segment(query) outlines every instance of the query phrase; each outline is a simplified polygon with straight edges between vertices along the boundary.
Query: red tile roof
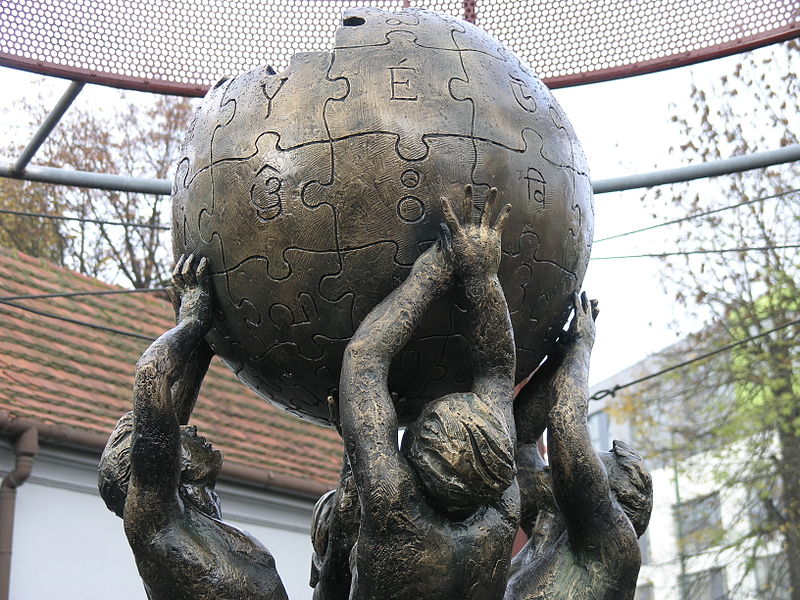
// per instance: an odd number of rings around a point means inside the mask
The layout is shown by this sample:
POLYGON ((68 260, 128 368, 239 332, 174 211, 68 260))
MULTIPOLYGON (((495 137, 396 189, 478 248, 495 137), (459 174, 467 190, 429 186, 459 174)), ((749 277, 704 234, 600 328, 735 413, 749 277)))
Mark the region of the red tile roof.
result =
MULTIPOLYGON (((150 343, 146 340, 36 314, 0 300, 0 412, 5 420, 29 421, 59 430, 60 426, 100 441, 108 436, 120 416, 130 409, 135 362, 150 343)), ((335 431, 305 422, 266 403, 239 381, 218 359, 214 359, 201 391, 191 422, 223 452, 231 473, 263 473, 279 488, 282 481, 308 482, 316 490, 334 486, 338 478, 342 445, 335 431)), ((171 304, 151 293, 85 296, 16 300, 12 303, 38 311, 114 329, 132 332, 154 339, 175 324, 171 304)), ((100 291, 120 289, 18 252, 0 248, 0 297, 82 291, 100 291)))

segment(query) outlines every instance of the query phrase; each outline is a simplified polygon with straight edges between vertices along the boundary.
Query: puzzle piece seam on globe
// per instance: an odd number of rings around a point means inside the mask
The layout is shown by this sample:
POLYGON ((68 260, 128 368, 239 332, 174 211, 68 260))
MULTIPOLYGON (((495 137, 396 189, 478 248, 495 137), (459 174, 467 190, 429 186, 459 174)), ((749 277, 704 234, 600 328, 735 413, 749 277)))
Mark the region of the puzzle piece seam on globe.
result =
MULTIPOLYGON (((385 132, 400 137, 397 147, 398 156, 407 161, 422 160, 428 155, 429 149, 424 138, 426 132, 405 136, 403 128, 407 129, 417 121, 416 117, 421 109, 417 106, 418 102, 430 102, 426 86, 439 85, 437 80, 417 76, 419 65, 407 63, 408 57, 402 57, 404 46, 416 46, 417 35, 406 30, 395 30, 386 34, 391 43, 374 48, 385 48, 385 52, 371 55, 371 61, 365 64, 361 62, 358 69, 352 69, 347 63, 346 58, 354 48, 334 48, 331 66, 327 78, 346 78, 350 84, 350 93, 339 101, 343 103, 341 109, 335 104, 326 105, 325 118, 332 139, 336 140, 344 138, 343 133, 351 133, 354 125, 351 121, 354 115, 380 114, 380 110, 367 110, 377 99, 363 90, 376 88, 372 83, 379 75, 382 82, 385 75, 389 85, 389 102, 410 104, 414 103, 414 111, 408 114, 408 118, 397 117, 402 123, 399 131, 355 123, 358 133, 385 132), (346 63, 345 67, 340 66, 342 61, 346 63)), ((465 129, 440 133, 469 135, 465 129)), ((436 52, 449 53, 456 51, 449 49, 443 49, 436 52)), ((459 71, 464 72, 459 57, 458 61, 459 71)), ((460 123, 459 119, 453 117, 450 122, 460 123)))
MULTIPOLYGON (((520 338, 521 344, 535 346, 530 352, 519 350, 531 362, 544 350, 539 343, 543 333, 552 334, 553 319, 540 311, 516 310, 513 304, 525 305, 535 287, 554 287, 557 302, 575 279, 564 275, 551 260, 570 262, 568 267, 580 274, 587 245, 583 234, 574 239, 572 234, 591 225, 591 213, 580 194, 587 191, 580 178, 545 161, 545 157, 560 165, 575 157, 576 146, 566 143, 554 120, 535 127, 547 137, 555 134, 559 141, 553 149, 537 147, 532 134, 525 133, 520 143, 521 128, 513 128, 510 145, 530 153, 524 158, 495 143, 476 141, 476 107, 472 87, 460 87, 469 77, 471 86, 477 86, 478 72, 465 71, 464 64, 490 63, 508 73, 521 74, 520 67, 492 41, 487 42, 486 52, 475 51, 468 25, 432 20, 432 25, 440 34, 440 42, 416 34, 413 26, 399 23, 393 34, 380 33, 380 46, 363 51, 387 52, 384 62, 375 62, 376 84, 385 86, 375 90, 389 101, 390 83, 385 67, 398 66, 389 60, 403 60, 407 48, 422 64, 429 58, 443 73, 435 93, 442 95, 444 125, 403 129, 398 126, 369 126, 369 120, 355 133, 335 129, 339 125, 331 119, 343 105, 351 102, 360 83, 332 62, 330 53, 300 60, 305 73, 298 77, 300 65, 291 79, 271 78, 255 104, 232 89, 226 93, 237 101, 226 105, 224 118, 235 108, 235 123, 241 123, 244 113, 258 107, 251 120, 257 124, 267 115, 257 133, 230 145, 225 136, 233 130, 215 129, 213 165, 215 202, 215 218, 204 212, 202 226, 209 253, 219 250, 215 266, 222 262, 225 290, 228 323, 221 323, 216 337, 222 351, 229 342, 217 336, 229 337, 238 327, 240 339, 255 349, 254 333, 264 337, 268 356, 278 358, 296 375, 306 372, 305 391, 292 386, 300 382, 271 369, 263 372, 273 385, 265 385, 250 374, 251 384, 279 403, 283 397, 290 399, 293 412, 302 413, 306 405, 317 419, 327 419, 323 404, 324 391, 335 387, 336 360, 346 342, 345 332, 355 326, 370 302, 353 293, 354 263, 347 261, 357 257, 362 269, 375 272, 367 277, 394 288, 403 278, 416 256, 430 244, 440 209, 434 202, 415 211, 399 209, 404 194, 434 199, 444 195, 455 198, 463 192, 464 182, 475 182, 477 205, 491 183, 512 180, 508 192, 518 209, 508 250, 515 251, 523 228, 535 229, 553 224, 557 230, 554 236, 541 231, 549 246, 531 252, 537 259, 520 257, 507 267, 506 277, 516 277, 512 272, 522 269, 521 275, 542 273, 547 282, 523 282, 508 305, 516 321, 548 319, 537 326, 537 339, 520 338), (555 187, 569 192, 552 196, 558 204, 557 214, 528 214, 537 207, 525 201, 525 164, 539 165, 541 179, 553 177, 555 187), (377 196, 382 213, 369 215, 379 223, 359 239, 350 223, 362 222, 357 212, 347 209, 347 202, 364 194, 357 184, 369 174, 381 188, 377 196), (378 141, 383 145, 378 153, 363 156, 363 167, 351 165, 353 174, 343 177, 347 149, 357 150, 378 141), (221 203, 226 186, 237 185, 226 204, 240 205, 246 233, 233 236, 225 222, 236 222, 236 210, 226 211, 221 203), (309 104, 304 129, 291 133, 284 119, 293 111, 303 111, 302 102, 309 104), (416 171, 418 177, 437 183, 404 188, 396 180, 404 169, 416 171), (260 266, 238 275, 224 266, 243 260, 250 253, 258 256, 260 266), (508 169, 492 178, 491 161, 479 164, 479 150, 498 153, 495 162, 508 162, 508 169), (360 257, 355 253, 365 240, 381 243, 390 237, 394 246, 382 245, 378 254, 360 257), (270 245, 261 238, 288 225, 291 231, 270 245), (462 115, 457 136, 446 122, 453 110, 462 115), (324 312, 328 321, 342 321, 335 327, 317 327, 312 324, 324 312), (309 90, 300 96, 288 93, 307 81, 309 90), (278 329, 280 338, 291 343, 278 347, 272 332, 278 329), (260 240, 252 250, 236 239, 260 240), (314 240, 297 230, 302 226, 321 238, 314 240), (374 165, 386 161, 386 168, 374 175, 374 165), (550 246, 551 237, 565 240, 565 245, 550 246), (269 303, 259 296, 269 288, 269 303), (294 214, 296 227, 284 219, 294 214), (550 286, 550 278, 564 280, 557 285, 550 286), (293 107, 282 103, 293 100, 300 103, 293 107), (228 300, 240 301, 238 311, 228 300), (457 164, 460 173, 457 179, 452 176, 457 164), (363 136, 364 142, 354 142, 354 136, 363 136), (256 305, 241 302, 247 296, 256 305), (249 276, 252 284, 249 293, 246 283, 249 276), (234 149, 221 156, 222 149, 234 149), (400 51, 390 52, 389 45, 400 51), (381 183, 381 176, 391 180, 381 183)), ((434 308, 430 316, 439 324, 426 324, 419 341, 441 363, 442 353, 463 352, 466 340, 462 337, 443 349, 442 324, 452 336, 453 319, 462 319, 462 312, 449 314, 434 308)), ((519 113, 542 112, 544 121, 548 116, 537 96, 523 88, 507 102, 522 107, 519 113)), ((430 369, 417 375, 423 380, 407 389, 425 387, 426 393, 450 386, 441 383, 442 370, 430 369)), ((183 239, 192 249, 203 246, 196 230, 199 207, 194 204, 183 239)), ((193 180, 192 193, 199 202, 209 198, 208 181, 193 180)), ((444 376, 449 383, 456 377, 459 386, 467 383, 464 373, 454 371, 447 357, 448 372, 444 376)), ((395 71, 398 95, 403 97, 405 75, 413 71, 395 71)), ((266 369, 266 361, 257 365, 236 363, 244 382, 248 377, 242 369, 266 369)), ((192 165, 182 165, 177 188, 184 182, 192 165)), ((412 399, 404 418, 408 418, 418 406, 412 399)), ((246 357, 246 347, 238 345, 236 355, 246 357)), ((361 60, 354 49, 347 60, 361 60)), ((375 107, 396 114, 395 107, 375 107)), ((426 370, 427 357, 417 368, 426 370)), ((415 18, 407 16, 400 19, 411 23, 415 18)), ((346 54, 338 49, 338 61, 346 54)), ((180 229, 176 228, 176 239, 180 242, 180 229)), ((495 141, 505 141, 502 135, 495 137, 495 141)), ((399 97, 399 104, 411 100, 399 97)), ((180 205, 175 220, 180 219, 180 205)))
MULTIPOLYGON (((343 16, 344 27, 337 29, 335 38, 334 49, 366 48, 384 45, 383 39, 388 39, 388 35, 397 31, 406 31, 418 39, 432 36, 428 29, 414 29, 422 25, 430 26, 430 22, 419 17, 434 17, 441 21, 443 28, 440 33, 448 32, 452 38, 452 32, 464 32, 464 27, 460 21, 428 11, 412 8, 407 8, 391 14, 376 14, 374 10, 368 7, 362 7, 346 10, 343 16), (381 22, 377 25, 377 33, 365 35, 365 30, 375 29, 375 24, 368 21, 368 28, 348 27, 348 22, 360 20, 369 21, 374 20, 381 22)), ((420 47, 431 48, 440 48, 427 44, 420 44, 420 47)))
MULTIPOLYGON (((187 155, 197 144, 191 144, 195 139, 195 134, 205 132, 210 128, 200 126, 205 120, 212 121, 219 118, 218 112, 223 106, 224 93, 231 80, 227 79, 215 86, 202 101, 191 122, 189 128, 181 146, 180 153, 182 157, 179 163, 179 169, 181 163, 187 162, 187 170, 182 182, 182 188, 187 189, 198 174, 206 169, 208 165, 203 165, 199 169, 193 164, 192 157, 187 155), (221 96, 219 102, 215 106, 211 101, 215 99, 217 95, 221 96), (191 171, 194 165, 194 172, 191 171)), ((199 145, 208 149, 208 162, 211 163, 211 140, 219 123, 211 131, 209 143, 199 145)))

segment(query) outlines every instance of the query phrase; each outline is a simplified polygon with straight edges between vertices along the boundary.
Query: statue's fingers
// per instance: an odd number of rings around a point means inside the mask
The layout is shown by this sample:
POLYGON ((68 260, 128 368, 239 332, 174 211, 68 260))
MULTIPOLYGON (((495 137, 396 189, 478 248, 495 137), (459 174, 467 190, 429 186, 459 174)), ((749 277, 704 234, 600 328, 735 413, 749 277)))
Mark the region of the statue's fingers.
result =
POLYGON ((588 313, 590 309, 590 305, 588 297, 585 291, 581 293, 580 298, 581 304, 581 308, 584 313, 588 313))
POLYGON ((454 212, 449 200, 445 197, 441 198, 442 212, 445 223, 449 228, 451 233, 460 230, 460 225, 458 219, 454 212))
POLYGON ((490 219, 493 212, 497 196, 497 188, 491 187, 488 192, 481 216, 480 225, 484 228, 488 228, 490 225, 490 219))
POLYGON ((339 433, 341 436, 341 429, 340 416, 338 404, 337 400, 330 394, 326 399, 327 404, 329 413, 329 418, 331 422, 339 433))
POLYGON ((208 276, 209 260, 205 257, 201 257, 196 269, 195 274, 197 281, 203 283, 207 282, 208 276))
POLYGON ((191 253, 186 259, 184 263, 181 271, 181 275, 184 281, 190 284, 194 282, 194 272, 193 265, 195 256, 191 253))
POLYGON ((496 232, 500 234, 503 232, 509 216, 511 211, 511 204, 506 204, 502 209, 497 218, 493 227, 496 232))
POLYGON ((186 256, 182 254, 176 262, 174 267, 172 271, 171 277, 174 285, 179 283, 179 278, 182 267, 183 262, 186 256))
POLYGON ((469 184, 465 187, 465 191, 463 199, 463 218, 465 224, 469 223, 473 218, 473 186, 469 184))
POLYGON ((598 299, 592 299, 590 300, 591 310, 593 320, 597 320, 596 319, 599 313, 598 303, 598 299))

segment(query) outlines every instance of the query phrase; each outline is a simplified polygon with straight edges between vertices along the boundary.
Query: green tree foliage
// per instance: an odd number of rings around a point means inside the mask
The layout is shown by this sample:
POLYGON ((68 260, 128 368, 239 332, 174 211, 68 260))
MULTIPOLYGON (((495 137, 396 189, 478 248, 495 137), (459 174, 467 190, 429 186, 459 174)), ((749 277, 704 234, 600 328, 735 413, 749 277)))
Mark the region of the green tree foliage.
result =
MULTIPOLYGON (((85 171, 154 178, 168 178, 193 110, 192 103, 186 99, 167 96, 146 96, 139 94, 135 103, 124 97, 120 108, 72 106, 35 157, 34 164, 85 171)), ((90 276, 138 288, 152 287, 168 280, 172 260, 168 232, 156 228, 124 227, 86 222, 67 222, 0 214, 0 244, 52 261, 90 276)), ((104 221, 145 223, 159 226, 169 220, 169 197, 59 186, 2 179, 0 183, 0 208, 26 212, 37 212, 104 221)), ((40 98, 23 107, 35 126, 42 121, 49 108, 40 98)), ((3 155, 18 156, 21 146, 6 148, 3 155)))
MULTIPOLYGON (((717 541, 721 551, 754 568, 769 548, 782 549, 787 561, 780 562, 784 587, 773 585, 775 597, 800 600, 800 355, 798 348, 800 325, 782 326, 800 320, 800 249, 783 247, 800 244, 800 164, 787 164, 696 183, 663 188, 647 196, 662 220, 665 211, 696 217, 675 227, 673 242, 678 251, 749 249, 745 250, 666 258, 661 269, 665 288, 674 295, 677 309, 682 315, 703 318, 706 327, 653 360, 654 369, 689 359, 713 348, 757 336, 753 341, 621 393, 615 410, 632 419, 651 457, 688 468, 690 457, 704 456, 703 467, 711 472, 721 490, 741 489, 740 522, 717 541), (738 203, 747 203, 737 208, 708 213, 738 203)), ((800 87, 796 75, 800 69, 800 46, 796 40, 742 56, 732 73, 714 82, 696 83, 691 90, 691 106, 677 108, 673 120, 684 142, 672 150, 689 162, 709 161, 798 143, 800 128, 800 87)))

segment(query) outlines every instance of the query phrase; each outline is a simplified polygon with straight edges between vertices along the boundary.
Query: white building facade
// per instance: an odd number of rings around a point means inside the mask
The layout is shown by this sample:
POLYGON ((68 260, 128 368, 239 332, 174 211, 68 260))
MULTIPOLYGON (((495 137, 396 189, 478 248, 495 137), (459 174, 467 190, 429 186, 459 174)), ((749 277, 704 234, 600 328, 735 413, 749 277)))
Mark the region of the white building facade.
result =
MULTIPOLYGON (((43 445, 35 459, 32 473, 26 482, 17 489, 16 497, 9 597, 13 600, 41 600, 45 598, 64 600, 145 600, 146 596, 124 533, 121 519, 107 510, 97 490, 97 454, 43 445)), ((313 501, 272 493, 242 485, 221 482, 216 488, 222 500, 223 520, 251 533, 265 545, 275 557, 278 570, 291 600, 310 600, 312 591, 308 584, 311 560, 310 523, 313 501)), ((0 438, 0 477, 5 477, 14 467, 15 458, 12 445, 0 438)))
MULTIPOLYGON (((654 505, 649 527, 640 541, 642 561, 635 600, 789 600, 785 558, 778 540, 770 540, 760 548, 725 547, 726 540, 736 539, 738 534, 751 530, 764 515, 745 507, 754 505, 746 497, 747 491, 742 487, 722 488, 714 474, 721 458, 712 452, 702 452, 678 463, 667 457, 646 458, 653 480, 654 505)), ((615 400, 610 396, 589 404, 589 425, 596 451, 608 450, 614 438, 626 441, 636 449, 637 441, 636 432, 629 422, 618 422, 609 414, 609 404, 615 400)), ((633 379, 642 373, 641 364, 594 386, 589 393, 613 388, 616 383, 633 379)), ((747 460, 747 447, 743 442, 740 447, 726 449, 727 460, 747 460)))

